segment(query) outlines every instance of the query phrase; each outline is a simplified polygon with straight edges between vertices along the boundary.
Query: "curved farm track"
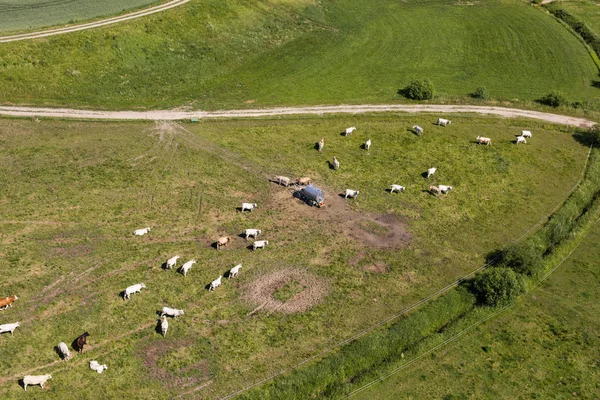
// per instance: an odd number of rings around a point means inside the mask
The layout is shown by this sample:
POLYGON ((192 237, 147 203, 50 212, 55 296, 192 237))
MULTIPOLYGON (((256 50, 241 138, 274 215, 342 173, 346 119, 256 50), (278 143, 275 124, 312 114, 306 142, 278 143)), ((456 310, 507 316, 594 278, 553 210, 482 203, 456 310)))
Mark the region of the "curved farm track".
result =
POLYGON ((67 33, 85 30, 104 26, 126 21, 138 18, 160 12, 182 5, 190 1, 191 0, 172 0, 166 3, 126 14, 97 21, 64 27, 45 30, 27 33, 4 36, 0 36, 0 43, 1 43, 40 38, 50 36, 67 33))
POLYGON ((404 112, 411 113, 426 112, 449 113, 474 113, 513 118, 520 117, 541 120, 557 124, 589 128, 597 123, 587 119, 537 111, 490 106, 456 105, 413 105, 391 104, 369 105, 310 106, 304 107, 287 107, 260 109, 213 111, 189 111, 167 110, 141 111, 109 111, 83 110, 59 108, 23 107, 15 106, 0 106, 0 115, 22 117, 44 117, 86 120, 90 119, 109 120, 184 120, 192 118, 206 119, 215 118, 245 118, 292 115, 309 115, 340 114, 347 113, 352 114, 386 112, 404 112))

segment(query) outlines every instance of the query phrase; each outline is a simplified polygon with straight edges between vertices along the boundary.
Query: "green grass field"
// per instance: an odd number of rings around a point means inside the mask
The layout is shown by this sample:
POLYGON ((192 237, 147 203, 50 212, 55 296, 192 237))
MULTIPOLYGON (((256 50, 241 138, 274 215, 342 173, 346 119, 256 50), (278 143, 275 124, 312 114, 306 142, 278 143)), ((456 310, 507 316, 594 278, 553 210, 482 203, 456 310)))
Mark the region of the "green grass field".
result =
POLYGON ((556 4, 567 11, 578 19, 586 24, 593 31, 595 35, 600 37, 600 10, 596 2, 588 0, 558 0, 556 4))
POLYGON ((87 0, 5 0, 0 5, 0 33, 27 30, 84 21, 117 14, 151 4, 160 2, 160 0, 105 0, 101 1, 87 0))
POLYGON ((496 318, 476 328, 473 332, 420 361, 370 389, 352 397, 356 399, 397 399, 400 392, 405 399, 526 399, 575 398, 596 399, 600 390, 600 380, 598 376, 600 361, 597 350, 600 343, 598 332, 600 328, 598 298, 600 294, 597 261, 599 255, 600 225, 596 226, 572 255, 546 282, 525 297, 513 308, 496 318))
POLYGON ((571 102, 598 97, 599 89, 591 86, 599 71, 586 49, 575 36, 548 14, 523 2, 512 0, 495 0, 484 2, 449 2, 438 0, 403 2, 392 0, 347 0, 315 2, 310 0, 272 0, 232 1, 194 1, 170 11, 120 25, 32 41, 3 44, 0 48, 0 102, 109 108, 165 108, 185 105, 205 109, 235 108, 289 105, 356 103, 406 101, 396 93, 413 78, 430 78, 438 89, 439 101, 465 101, 478 86, 485 86, 494 99, 531 102, 555 89, 565 92, 571 102))
POLYGON ((55 399, 97 397, 169 398, 205 384, 194 396, 217 398, 291 365, 388 316, 481 265, 487 253, 514 240, 551 211, 580 177, 587 149, 572 139, 569 130, 538 122, 454 115, 448 128, 433 126, 436 115, 375 115, 203 122, 196 124, 97 123, 17 120, 0 120, 0 205, 0 267, 4 272, 2 290, 20 297, 13 307, 0 313, 0 323, 22 322, 14 336, 0 336, 0 370, 0 393, 9 399, 30 398, 10 375, 47 365, 34 373, 54 374, 43 396, 55 399), (273 297, 289 304, 296 294, 319 284, 324 298, 315 295, 307 312, 285 314, 276 310, 252 312, 260 304, 247 298, 259 282, 283 274, 289 277, 285 283, 272 283, 273 297), (328 194, 324 209, 310 208, 292 197, 292 191, 267 181, 274 174, 312 177, 328 194), (399 248, 369 247, 368 232, 380 237, 382 227, 372 221, 382 214, 413 236, 408 246, 399 248), (60 340, 69 343, 85 330, 91 333, 88 350, 68 362, 60 362, 52 349, 60 340), (165 340, 154 332, 157 310, 166 305, 185 309, 186 315, 173 321, 165 340), (237 234, 249 227, 260 228, 270 244, 264 251, 251 252, 237 234), (174 254, 199 260, 185 278, 173 271, 163 271, 159 265, 174 254), (203 287, 236 263, 244 263, 239 277, 210 294, 203 287), (456 190, 439 200, 424 191, 430 183, 451 184, 456 190), (126 286, 144 281, 148 288, 125 303, 118 295, 126 286), (515 146, 511 141, 521 129, 531 129, 536 137, 527 145, 515 146), (209 245, 222 235, 235 236, 229 249, 218 252, 209 245), (109 370, 100 376, 87 368, 90 358, 108 364, 109 370), (252 214, 242 215, 234 210, 243 200, 260 204, 252 214), (336 195, 349 187, 362 191, 357 199, 345 201, 336 195), (391 195, 384 190, 393 182, 408 186, 405 193, 391 195), (492 147, 474 145, 477 134, 495 138, 492 147), (152 226, 149 236, 132 237, 133 229, 152 226), (342 169, 333 172, 326 163, 336 154, 342 169), (406 129, 416 123, 426 128, 421 138, 406 129), (433 165, 439 170, 428 182, 420 174, 433 165), (352 136, 344 137, 338 133, 351 124, 359 128, 352 136), (327 144, 321 154, 312 147, 323 136, 327 144), (359 148, 369 136, 374 141, 370 153, 359 148))

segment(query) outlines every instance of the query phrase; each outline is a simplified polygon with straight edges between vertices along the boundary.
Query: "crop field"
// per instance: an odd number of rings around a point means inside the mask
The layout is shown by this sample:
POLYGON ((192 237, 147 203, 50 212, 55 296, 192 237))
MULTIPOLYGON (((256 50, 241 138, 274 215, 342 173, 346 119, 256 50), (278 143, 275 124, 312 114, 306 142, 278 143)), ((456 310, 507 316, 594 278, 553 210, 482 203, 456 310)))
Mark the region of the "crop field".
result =
POLYGON ((380 384, 353 397, 353 399, 395 399, 400 392, 405 399, 435 398, 440 399, 464 399, 573 398, 596 399, 600 390, 600 358, 598 353, 600 324, 598 317, 600 310, 597 299, 600 295, 600 277, 598 273, 597 262, 600 252, 600 225, 596 224, 594 229, 565 263, 541 286, 504 314, 480 326, 466 336, 445 348, 407 368, 380 384))
POLYGON ((518 238, 562 201, 581 174, 587 149, 572 138, 570 130, 539 122, 464 115, 451 116, 452 124, 445 128, 432 125, 436 116, 387 114, 314 118, 206 121, 197 124, 80 122, 20 120, 0 120, 0 205, 0 267, 3 272, 2 295, 19 295, 13 307, 0 312, 0 324, 21 322, 14 335, 0 335, 0 395, 12 399, 28 398, 39 386, 24 392, 17 382, 25 374, 53 374, 43 396, 52 399, 107 397, 170 398, 174 396, 218 398, 326 350, 483 264, 488 253, 518 238), (326 204, 320 209, 310 207, 293 197, 293 190, 268 181, 275 175, 308 176, 326 192, 326 204), (84 331, 90 332, 89 347, 69 361, 61 361, 53 349, 61 340, 69 344, 84 331), (156 332, 157 311, 166 306, 185 309, 185 315, 171 321, 166 339, 156 332), (246 228, 259 228, 270 245, 253 253, 239 234, 246 228), (175 254, 198 261, 186 276, 160 266, 175 254), (237 263, 244 263, 239 275, 211 293, 205 286, 237 263), (455 189, 439 199, 426 192, 430 184, 451 184, 455 189), (129 285, 144 282, 148 288, 124 301, 119 294, 129 285), (514 136, 525 128, 535 133, 527 145, 513 145, 514 136), (233 236, 231 245, 218 252, 213 246, 218 236, 233 236), (101 376, 87 368, 92 358, 109 367, 101 376), (243 214, 235 209, 243 202, 258 203, 257 210, 243 214), (338 195, 347 188, 360 189, 358 198, 345 200, 338 195), (493 137, 493 146, 477 146, 473 139, 478 135, 493 137), (391 194, 385 190, 394 182, 408 187, 403 194, 391 194), (416 123, 426 128, 420 138, 406 129, 416 123), (335 154, 342 165, 336 172, 327 165, 335 154), (352 124, 359 129, 346 138, 339 133, 352 124), (434 165, 438 172, 427 180, 420 174, 434 165), (149 226, 150 234, 137 238, 131 232, 149 226), (370 152, 360 148, 367 137, 374 141, 370 152), (325 148, 320 154, 313 145, 325 137, 325 148))
POLYGON ((144 6, 160 2, 160 0, 104 0, 100 1, 90 0, 4 0, 0 5, 0 32, 7 32, 27 30, 84 21, 117 14, 144 6))
POLYGON ((591 84, 597 79, 598 69, 584 45, 551 15, 524 2, 515 0, 467 1, 418 0, 407 2, 392 0, 328 0, 317 2, 310 0, 202 0, 197 0, 165 12, 119 25, 38 40, 10 43, 0 45, 0 102, 109 108, 169 108, 183 105, 205 109, 238 108, 290 105, 354 103, 386 103, 406 100, 396 92, 414 78, 429 78, 435 85, 441 101, 470 101, 469 96, 478 86, 485 86, 494 100, 530 103, 553 90, 564 91, 569 101, 583 101, 598 97, 600 89, 591 84))

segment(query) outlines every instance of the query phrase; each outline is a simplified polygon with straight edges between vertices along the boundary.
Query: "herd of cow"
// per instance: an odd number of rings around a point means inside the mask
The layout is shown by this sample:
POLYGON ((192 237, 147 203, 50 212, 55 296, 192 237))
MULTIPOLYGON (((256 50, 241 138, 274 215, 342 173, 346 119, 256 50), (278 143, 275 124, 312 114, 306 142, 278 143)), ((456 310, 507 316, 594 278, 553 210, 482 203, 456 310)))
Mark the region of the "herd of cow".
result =
MULTIPOLYGON (((158 322, 161 334, 165 337, 169 326, 167 316, 174 318, 184 315, 184 311, 168 307, 163 307, 158 322)), ((269 242, 265 240, 255 240, 263 232, 258 229, 246 229, 242 234, 246 239, 253 238, 252 250, 265 247, 269 242)), ((28 385, 38 385, 42 387, 52 375, 42 375, 32 376, 28 375, 23 378, 23 386, 26 391, 28 385)), ((127 301, 133 293, 139 293, 146 287, 144 282, 127 287, 122 293, 123 299, 127 301)), ((73 341, 72 346, 77 352, 82 353, 89 333, 85 332, 73 341)), ((454 188, 448 185, 439 185, 437 186, 430 186, 429 191, 436 196, 447 193, 454 188)), ((63 360, 69 360, 71 356, 67 345, 62 341, 55 349, 63 360)), ((5 310, 18 300, 18 296, 14 295, 0 299, 0 311, 5 310)), ((20 322, 6 324, 0 324, 0 334, 9 332, 13 335, 20 322)), ((101 373, 108 368, 105 364, 100 364, 95 360, 90 360, 90 369, 101 373)), ((228 246, 232 239, 228 236, 219 238, 215 244, 217 250, 228 246)), ((532 138, 531 131, 523 131, 515 140, 515 144, 526 143, 526 138, 532 138)), ((197 260, 190 260, 180 266, 179 271, 185 276, 197 260)), ((168 259, 163 266, 167 270, 175 267, 180 256, 176 255, 168 259)), ((283 176, 277 176, 272 180, 279 184, 287 186, 293 183, 290 178, 283 176)), ((206 286, 210 292, 221 286, 222 275, 206 286)), ((241 263, 228 270, 228 278, 235 278, 242 267, 241 263)), ((343 195, 344 198, 355 198, 360 194, 359 190, 347 189, 343 195)), ((240 211, 251 211, 258 206, 254 203, 242 203, 240 211)), ((405 191, 405 187, 398 184, 392 184, 388 191, 392 193, 405 191)), ((303 177, 292 181, 298 185, 307 185, 311 183, 311 178, 303 177)), ((132 233, 136 236, 142 236, 150 232, 152 228, 137 229, 132 233)), ((491 145, 492 139, 478 136, 475 143, 491 145)), ((439 118, 436 125, 445 126, 452 124, 450 120, 439 118)), ((428 178, 436 172, 437 168, 430 168, 424 173, 424 177, 428 178)), ((423 128, 417 125, 411 127, 417 135, 423 134, 423 128)), ((340 168, 339 160, 333 156, 332 168, 336 170, 340 168)), ((322 151, 325 144, 324 137, 316 145, 317 151, 322 151)), ((345 129, 343 133, 346 137, 356 130, 355 126, 345 129)), ((362 147, 369 152, 372 142, 369 138, 362 147)))

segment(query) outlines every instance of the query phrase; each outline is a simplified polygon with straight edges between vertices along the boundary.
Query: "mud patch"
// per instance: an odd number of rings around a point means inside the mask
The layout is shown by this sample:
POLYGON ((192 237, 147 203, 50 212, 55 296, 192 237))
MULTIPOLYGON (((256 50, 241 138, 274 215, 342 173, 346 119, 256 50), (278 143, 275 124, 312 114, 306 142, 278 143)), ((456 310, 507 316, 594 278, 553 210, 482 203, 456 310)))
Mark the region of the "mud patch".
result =
POLYGON ((378 274, 386 273, 390 271, 386 263, 381 262, 377 262, 373 264, 363 267, 363 270, 373 273, 378 274))
POLYGON ((188 339, 181 339, 169 342, 161 340, 154 342, 140 350, 140 354, 143 360, 143 364, 150 376, 161 383, 165 387, 169 388, 176 387, 183 388, 200 383, 209 379, 209 374, 208 363, 204 359, 194 364, 184 368, 179 369, 177 373, 173 373, 166 369, 159 366, 159 362, 160 358, 166 355, 169 351, 187 347, 192 344, 192 340, 188 339), (198 371, 200 376, 194 377, 189 377, 181 376, 192 370, 198 371))
POLYGON ((397 248, 404 247, 409 244, 413 236, 405 229, 405 225, 393 214, 383 214, 379 215, 370 215, 361 219, 350 221, 344 228, 344 235, 361 242, 370 247, 383 248, 397 248))
POLYGON ((324 278, 316 276, 305 270, 293 269, 283 269, 262 276, 249 284, 244 288, 245 293, 244 298, 249 301, 258 305, 257 310, 269 313, 278 312, 290 314, 303 312, 322 302, 329 290, 329 286, 324 278))

